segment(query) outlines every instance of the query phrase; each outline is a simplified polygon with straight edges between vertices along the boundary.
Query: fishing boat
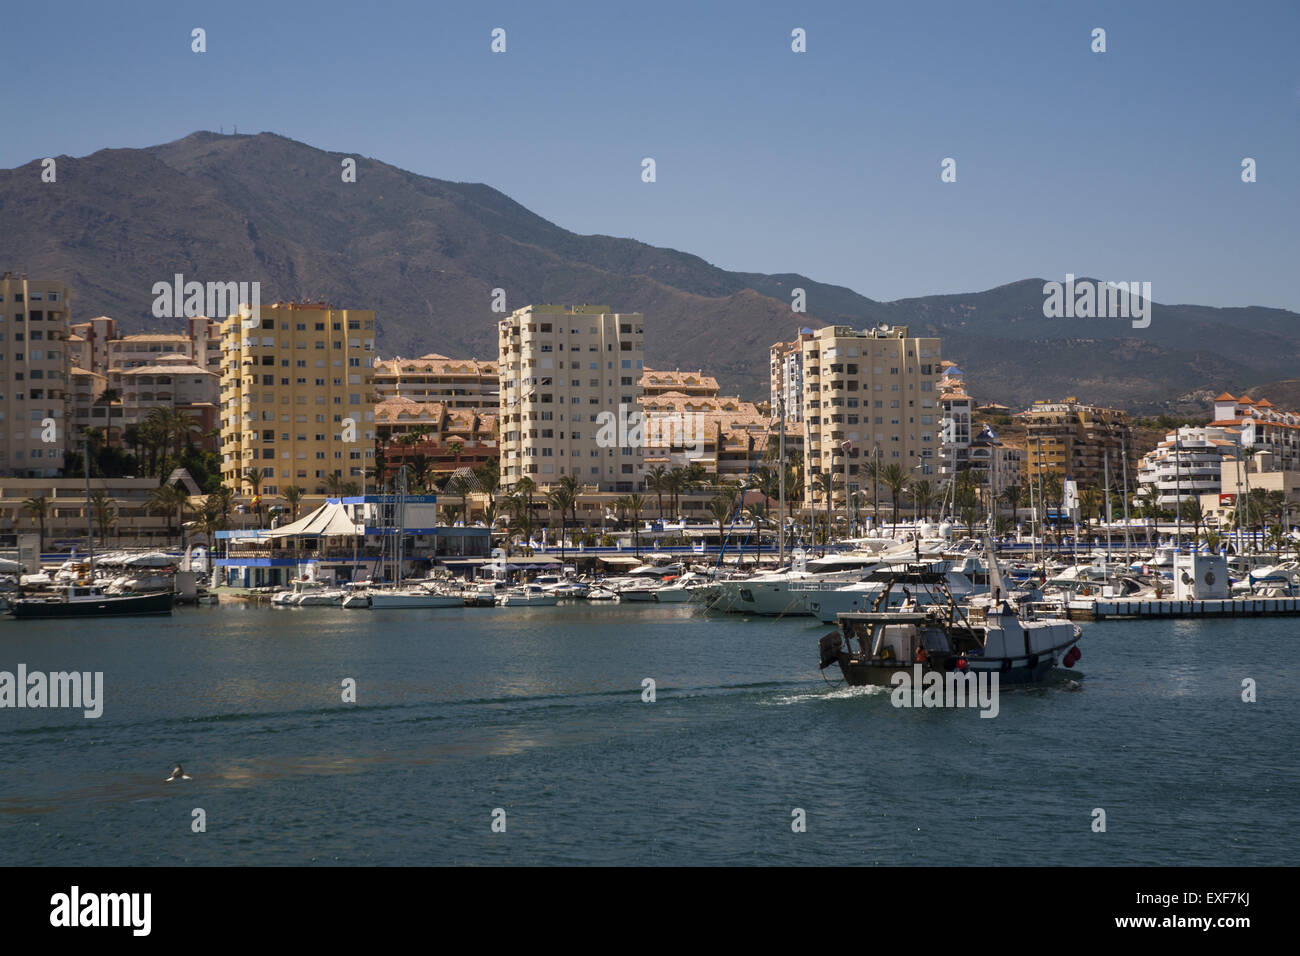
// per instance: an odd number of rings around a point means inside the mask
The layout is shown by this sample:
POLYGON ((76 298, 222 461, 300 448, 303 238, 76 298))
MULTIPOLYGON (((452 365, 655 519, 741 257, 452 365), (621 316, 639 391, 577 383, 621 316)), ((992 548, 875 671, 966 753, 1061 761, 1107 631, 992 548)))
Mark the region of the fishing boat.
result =
POLYGON ((990 568, 991 593, 962 607, 947 594, 945 603, 922 606, 910 603, 897 610, 886 610, 892 581, 878 595, 870 611, 840 613, 837 629, 823 636, 819 642, 821 670, 836 664, 848 685, 893 685, 896 673, 912 674, 916 667, 940 673, 998 674, 1000 683, 1027 683, 1042 680, 1058 663, 1071 668, 1082 656, 1077 646, 1082 633, 1076 624, 1061 618, 1037 618, 1026 612, 1017 612, 1008 601, 994 561, 990 568))

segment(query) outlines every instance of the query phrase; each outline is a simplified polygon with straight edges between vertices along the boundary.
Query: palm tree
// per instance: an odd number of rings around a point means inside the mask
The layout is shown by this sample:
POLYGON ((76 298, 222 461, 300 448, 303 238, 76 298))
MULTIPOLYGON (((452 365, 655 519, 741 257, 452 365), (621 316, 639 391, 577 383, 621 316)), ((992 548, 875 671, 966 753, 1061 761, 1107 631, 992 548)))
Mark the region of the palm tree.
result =
POLYGON ((324 486, 326 495, 330 497, 342 497, 344 482, 341 473, 334 472, 327 475, 324 480, 324 486))
POLYGON ((185 509, 189 504, 189 492, 180 484, 168 485, 164 484, 153 490, 150 495, 148 507, 152 510, 166 514, 168 519, 167 531, 169 536, 172 532, 171 517, 176 514, 178 526, 183 524, 183 514, 185 509))
POLYGON ((548 503, 551 508, 559 512, 560 518, 560 525, 559 532, 561 547, 561 559, 564 560, 565 552, 565 521, 569 507, 573 504, 574 497, 572 491, 563 485, 558 485, 547 494, 548 503))
POLYGON ((1183 520, 1192 522, 1194 527, 1195 540, 1200 538, 1200 529, 1205 517, 1199 498, 1193 497, 1182 501, 1179 507, 1179 513, 1183 520))
POLYGON ((570 508, 573 525, 577 528, 578 522, 576 511, 579 496, 582 492, 582 484, 572 475, 566 474, 559 479, 558 487, 564 489, 571 497, 570 508))
POLYGON ((105 433, 108 446, 111 447, 112 443, 111 438, 113 406, 121 400, 120 392, 113 388, 106 388, 95 401, 95 404, 106 406, 106 424, 105 433))
POLYGON ((461 497, 461 516, 463 524, 468 527, 470 523, 468 496, 471 490, 471 484, 465 476, 455 473, 448 481, 444 489, 446 493, 461 497))
POLYGON ((223 529, 227 526, 227 515, 223 513, 221 500, 215 495, 208 495, 199 513, 199 522, 207 541, 209 553, 215 556, 216 532, 223 529))
POLYGON ((724 539, 724 526, 730 517, 733 509, 732 503, 722 496, 712 498, 709 504, 709 511, 717 522, 719 531, 719 546, 721 549, 724 539))
POLYGON ((646 471, 646 484, 649 489, 657 493, 659 518, 663 520, 663 492, 668 489, 668 481, 669 471, 662 465, 657 465, 646 471))
POLYGON ((514 485, 512 489, 513 494, 522 496, 529 518, 529 525, 532 526, 533 508, 533 503, 532 496, 537 490, 536 484, 532 479, 527 476, 522 476, 514 485))
POLYGON ((93 492, 90 501, 91 508, 99 529, 101 542, 107 538, 108 530, 111 525, 116 519, 114 512, 114 500, 107 495, 103 489, 93 492))
POLYGON ((921 521, 928 520, 928 512, 934 500, 935 491, 930 481, 923 479, 913 483, 911 488, 921 521))
POLYGON ((251 486, 252 490, 251 499, 255 509, 260 527, 262 519, 262 505, 260 492, 263 476, 257 468, 249 468, 243 473, 242 480, 251 486))
POLYGON ((814 474, 813 479, 814 494, 819 493, 824 496, 826 507, 826 543, 829 544, 831 538, 833 493, 834 487, 834 474, 828 471, 824 472, 819 471, 814 474))
POLYGON ((1011 517, 1013 521, 1016 519, 1017 513, 1022 499, 1024 495, 1024 489, 1019 483, 1013 483, 1006 486, 1000 495, 1011 511, 1011 517))
POLYGON ((39 531, 38 554, 43 551, 46 532, 46 520, 50 513, 51 501, 47 496, 42 495, 27 498, 21 507, 24 512, 36 519, 39 531))
POLYGON ((634 535, 634 553, 639 556, 639 533, 640 515, 645 506, 645 499, 640 493, 633 493, 627 497, 627 504, 628 508, 631 513, 631 518, 634 535))
POLYGON ((891 463, 880 471, 880 480, 889 490, 892 498, 893 510, 893 533, 897 533, 899 504, 901 496, 909 481, 909 476, 898 463, 891 463))
POLYGON ((287 504, 291 509, 291 521, 297 519, 299 506, 302 499, 305 493, 304 489, 296 485, 292 485, 285 488, 281 494, 287 504))

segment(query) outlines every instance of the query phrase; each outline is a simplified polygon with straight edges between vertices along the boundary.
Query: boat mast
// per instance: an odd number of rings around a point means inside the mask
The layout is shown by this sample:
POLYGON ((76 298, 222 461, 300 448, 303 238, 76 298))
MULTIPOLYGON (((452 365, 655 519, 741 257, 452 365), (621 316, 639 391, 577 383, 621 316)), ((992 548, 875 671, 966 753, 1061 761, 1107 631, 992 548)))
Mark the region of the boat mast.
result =
POLYGON ((1129 503, 1127 485, 1127 446, 1121 449, 1122 467, 1123 504, 1125 546, 1124 558, 1126 569, 1131 562, 1131 544, 1129 524, 1129 503))
POLYGON ((785 486, 786 459, 785 444, 785 405, 784 390, 778 394, 779 423, 779 455, 778 460, 779 482, 779 492, 778 567, 784 566, 785 536, 786 495, 785 486))
POLYGON ((87 523, 87 536, 89 559, 89 568, 90 584, 94 584, 94 553, 93 530, 93 519, 91 507, 89 446, 87 434, 83 432, 83 469, 85 474, 86 507, 87 523))
POLYGON ((1112 534, 1111 527, 1113 519, 1109 471, 1109 449, 1104 449, 1104 482, 1105 506, 1107 528, 1106 535, 1107 547, 1106 551, 1107 573, 1109 573, 1109 566, 1112 554, 1112 534))

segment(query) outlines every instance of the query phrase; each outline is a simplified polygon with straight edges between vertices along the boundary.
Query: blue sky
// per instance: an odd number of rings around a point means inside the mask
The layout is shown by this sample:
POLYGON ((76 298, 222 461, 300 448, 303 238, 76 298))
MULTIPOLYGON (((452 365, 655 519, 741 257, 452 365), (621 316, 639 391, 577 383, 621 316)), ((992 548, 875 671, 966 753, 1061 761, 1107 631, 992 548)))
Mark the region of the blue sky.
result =
POLYGON ((276 132, 322 148, 364 154, 425 175, 490 184, 545 218, 576 232, 624 236, 691 252, 730 270, 801 273, 882 299, 982 289, 1029 276, 1062 279, 1067 272, 1110 280, 1150 281, 1157 302, 1299 307, 1300 184, 1300 3, 1105 3, 591 3, 213 2, 30 4, 6 17, 4 93, 10 116, 0 140, 0 168, 42 157, 159 144, 201 129, 276 132), (206 29, 208 53, 190 52, 190 30, 206 29), (957 183, 940 183, 940 161, 956 159, 957 183), (1241 183, 1242 158, 1258 161, 1258 182, 1241 183), (1107 53, 1090 52, 1092 28, 1106 29, 1107 53), (657 182, 641 182, 641 158, 656 159, 657 182), (794 27, 807 30, 807 53, 790 51, 794 27), (488 49, 494 27, 506 29, 506 53, 488 49))

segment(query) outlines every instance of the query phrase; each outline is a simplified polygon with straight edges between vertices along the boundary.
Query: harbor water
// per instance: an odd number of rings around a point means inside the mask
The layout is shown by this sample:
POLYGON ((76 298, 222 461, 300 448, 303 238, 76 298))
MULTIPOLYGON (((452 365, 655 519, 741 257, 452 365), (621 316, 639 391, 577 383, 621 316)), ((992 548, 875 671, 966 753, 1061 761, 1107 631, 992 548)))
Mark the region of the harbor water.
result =
POLYGON ((93 720, 71 709, 0 709, 0 863, 5 865, 844 864, 1292 865, 1300 854, 1297 690, 1289 676, 1295 619, 1151 620, 1083 623, 1082 661, 1043 686, 1001 690, 996 718, 982 718, 978 709, 895 708, 888 690, 844 687, 835 668, 819 673, 817 641, 829 628, 808 618, 764 619, 701 615, 682 605, 562 605, 558 607, 353 612, 330 608, 278 609, 236 604, 178 610, 172 618, 0 622, 0 670, 104 672, 103 715, 93 720), (177 761, 193 780, 163 783, 177 761), (1256 702, 1242 701, 1246 679, 1255 682, 1256 702), (348 680, 355 681, 355 702, 343 701, 348 680))

